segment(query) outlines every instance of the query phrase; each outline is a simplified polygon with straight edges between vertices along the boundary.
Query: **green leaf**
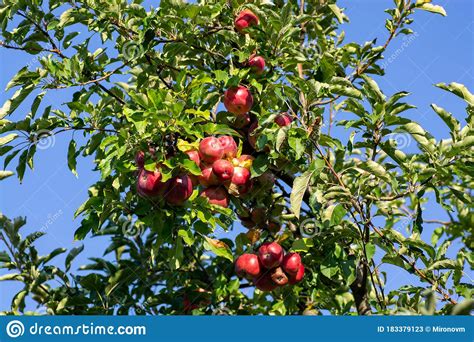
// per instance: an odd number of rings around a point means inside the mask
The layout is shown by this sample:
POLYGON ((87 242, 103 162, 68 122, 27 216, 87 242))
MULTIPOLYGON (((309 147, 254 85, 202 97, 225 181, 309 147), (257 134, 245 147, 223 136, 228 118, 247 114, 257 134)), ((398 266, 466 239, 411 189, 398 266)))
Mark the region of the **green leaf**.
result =
POLYGON ((447 85, 443 83, 436 84, 436 86, 442 89, 450 92, 462 98, 469 104, 474 107, 474 96, 464 85, 454 82, 447 85))
POLYGON ((353 87, 349 87, 341 85, 334 84, 330 86, 330 89, 331 93, 338 95, 346 96, 361 99, 362 97, 362 93, 357 89, 353 87))
POLYGON ((22 154, 20 155, 18 165, 16 169, 18 178, 20 180, 20 184, 22 182, 26 168, 27 160, 28 150, 24 150, 22 154))
POLYGON ((457 304, 452 308, 451 315, 467 315, 465 316, 471 315, 471 314, 474 309, 474 299, 467 299, 457 304))
POLYGON ((333 259, 334 258, 326 258, 323 262, 320 267, 321 271, 322 274, 328 278, 332 278, 333 277, 337 274, 339 270, 339 266, 338 265, 333 259))
POLYGON ((460 267, 456 260, 446 259, 438 261, 435 262, 426 269, 428 271, 442 269, 460 269, 460 267))
POLYGON ((376 99, 378 102, 382 102, 385 100, 385 96, 380 89, 376 82, 370 77, 365 74, 360 75, 364 80, 366 82, 365 85, 367 86, 366 90, 370 93, 367 95, 371 95, 371 97, 376 99))
POLYGON ((299 177, 295 178, 292 189, 290 197, 290 204, 291 210, 298 219, 300 215, 300 211, 304 195, 309 185, 309 183, 315 171, 308 170, 299 177))
POLYGON ((0 180, 6 179, 7 178, 15 174, 13 173, 15 172, 9 171, 0 171, 0 180))
POLYGON ((275 148, 277 152, 280 152, 281 147, 286 139, 288 129, 285 127, 281 128, 277 131, 277 132, 275 144, 275 148))
POLYGON ((314 246, 314 243, 312 239, 310 238, 301 238, 303 239, 298 239, 293 242, 291 249, 291 251, 296 252, 308 252, 310 248, 314 246))
POLYGON ((382 165, 377 163, 377 162, 370 160, 369 160, 364 163, 360 164, 360 168, 374 175, 378 178, 390 183, 391 178, 389 174, 382 165))
POLYGON ((431 104, 432 109, 434 110, 450 129, 452 133, 453 132, 457 132, 461 129, 459 121, 453 116, 453 115, 442 108, 437 106, 436 104, 431 104))
POLYGON ((218 256, 223 257, 233 262, 233 257, 232 252, 228 245, 221 241, 216 239, 214 239, 204 236, 205 240, 203 245, 205 249, 212 252, 218 256))
POLYGON ((439 14, 443 16, 446 16, 447 14, 443 7, 438 5, 434 5, 429 3, 423 2, 425 3, 418 3, 416 4, 416 8, 434 13, 439 14))
POLYGON ((369 260, 371 260, 374 255, 376 251, 376 247, 375 245, 371 243, 367 243, 365 247, 367 256, 368 261, 369 260))
POLYGON ((328 6, 334 14, 338 20, 340 22, 338 23, 343 23, 344 16, 340 8, 335 4, 329 4, 328 6))
POLYGON ((194 238, 193 234, 191 230, 180 229, 178 232, 178 236, 182 237, 183 241, 189 246, 192 246, 194 243, 194 238))
POLYGON ((185 159, 181 161, 184 168, 192 174, 198 176, 202 174, 200 167, 193 161, 189 159, 185 159))
POLYGON ((84 249, 84 245, 79 245, 81 246, 71 249, 71 250, 66 257, 65 262, 66 271, 68 271, 70 268, 72 262, 84 249))
POLYGON ((341 224, 342 220, 347 213, 347 212, 341 204, 337 204, 332 210, 330 222, 331 226, 335 226, 341 224))
POLYGON ((7 252, 0 251, 0 262, 9 262, 11 261, 10 257, 7 252))
POLYGON ((11 98, 5 102, 5 103, 0 110, 0 119, 4 118, 8 115, 14 112, 23 101, 34 89, 34 85, 30 84, 17 90, 11 98))
POLYGON ((15 273, 11 273, 13 274, 7 274, 0 276, 0 282, 3 281, 10 281, 21 280, 21 274, 15 273))
POLYGON ((9 143, 18 137, 18 134, 14 133, 11 133, 6 136, 2 137, 0 137, 0 146, 1 146, 5 145, 9 143))
POLYGON ((23 310, 25 306, 25 298, 28 293, 28 291, 26 290, 22 290, 16 294, 12 301, 11 307, 12 311, 19 311, 17 310, 23 311, 23 310))
POLYGON ((257 157, 252 163, 251 168, 251 173, 252 177, 257 177, 263 174, 268 168, 268 158, 267 156, 262 154, 257 157))
POLYGON ((68 151, 67 159, 68 163, 68 166, 72 173, 77 177, 78 177, 78 175, 76 169, 77 163, 76 156, 77 158, 76 147, 76 143, 74 139, 72 139, 69 144, 68 151))
POLYGON ((427 133, 418 123, 412 122, 404 125, 400 127, 400 130, 406 131, 406 132, 410 133, 412 137, 416 140, 419 145, 427 151, 433 151, 435 147, 435 143, 434 138, 431 142, 427 133))
POLYGON ((41 258, 40 261, 41 264, 46 264, 51 260, 57 256, 67 251, 67 249, 63 248, 57 248, 55 249, 47 255, 41 258))

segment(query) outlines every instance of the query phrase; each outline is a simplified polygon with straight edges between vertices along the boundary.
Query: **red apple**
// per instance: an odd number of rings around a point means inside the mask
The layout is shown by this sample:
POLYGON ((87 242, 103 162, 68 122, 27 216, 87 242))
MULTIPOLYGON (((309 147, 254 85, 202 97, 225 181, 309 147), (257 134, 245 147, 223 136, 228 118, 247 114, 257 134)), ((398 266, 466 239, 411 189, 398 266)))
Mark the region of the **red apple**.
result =
POLYGON ((200 161, 199 152, 195 150, 190 150, 185 152, 189 157, 189 159, 195 162, 198 166, 200 165, 200 161))
POLYGON ((238 147, 233 137, 231 136, 222 136, 217 139, 219 140, 224 151, 224 158, 230 158, 228 159, 234 158, 237 154, 238 147))
POLYGON ((213 172, 213 171, 212 167, 208 167, 202 170, 202 174, 198 177, 199 185, 200 183, 203 187, 207 187, 220 184, 216 176, 213 172))
POLYGON ((145 161, 145 153, 142 151, 138 151, 135 156, 135 162, 138 168, 141 169, 144 167, 145 161))
POLYGON ((301 263, 300 265, 297 273, 293 275, 291 274, 289 274, 289 284, 293 285, 299 282, 303 279, 305 271, 304 265, 301 263))
POLYGON ((229 204, 229 198, 227 192, 225 188, 212 186, 202 191, 201 196, 207 198, 210 204, 217 205, 222 207, 227 208, 229 204))
POLYGON ((251 146, 255 149, 257 140, 257 136, 254 131, 258 128, 258 122, 256 121, 254 122, 253 122, 249 128, 248 135, 248 141, 251 146))
POLYGON ((200 141, 199 148, 199 155, 201 160, 208 163, 212 163, 218 159, 222 159, 224 152, 224 150, 219 140, 215 137, 207 137, 200 141))
POLYGON ((287 284, 288 282, 289 281, 287 276, 283 271, 281 267, 276 267, 271 273, 271 278, 275 284, 276 284, 279 286, 283 286, 287 284))
POLYGON ((292 116, 289 114, 285 112, 284 112, 280 114, 276 116, 276 117, 274 120, 275 123, 281 127, 287 126, 291 124, 293 120, 292 116))
POLYGON ((269 272, 265 272, 265 273, 258 277, 254 278, 254 283, 257 289, 258 289, 265 292, 270 291, 272 291, 278 287, 278 285, 274 283, 271 277, 271 273, 269 272))
POLYGON ((212 166, 212 173, 216 176, 219 181, 224 182, 231 180, 234 172, 234 167, 230 161, 222 159, 215 161, 212 166))
POLYGON ((244 278, 251 279, 260 276, 261 269, 258 256, 254 254, 245 253, 238 257, 235 263, 235 271, 238 276, 244 278))
POLYGON ((162 177, 161 172, 157 171, 152 172, 144 169, 141 169, 138 176, 137 183, 137 191, 141 196, 148 197, 155 197, 163 194, 167 187, 166 183, 161 181, 162 177))
POLYGON ((245 168, 239 167, 235 167, 233 175, 231 181, 229 185, 229 191, 232 195, 237 196, 245 194, 249 191, 251 186, 250 177, 251 175, 249 170, 245 168))
POLYGON ((299 254, 297 253, 289 253, 284 256, 282 263, 282 266, 283 270, 289 274, 294 274, 295 276, 298 272, 300 268, 301 262, 301 258, 299 254))
POLYGON ((224 104, 227 111, 237 115, 243 115, 248 112, 249 112, 253 105, 253 98, 249 90, 244 86, 239 86, 235 87, 232 87, 226 90, 224 94, 224 104))
POLYGON ((251 11, 247 9, 245 9, 239 13, 234 22, 235 28, 239 33, 245 33, 245 29, 251 26, 255 26, 259 24, 259 20, 257 16, 251 11))
POLYGON ((284 252, 282 247, 278 243, 274 242, 267 242, 262 244, 258 251, 261 263, 265 268, 269 269, 277 267, 282 263, 283 257, 284 252))
POLYGON ((249 114, 247 113, 242 114, 244 115, 237 115, 235 118, 234 123, 234 127, 239 129, 243 128, 247 126, 251 123, 251 119, 249 114))
POLYGON ((191 178, 187 175, 182 175, 173 178, 166 183, 168 183, 168 187, 165 194, 165 198, 168 203, 174 205, 181 205, 192 195, 193 191, 193 186, 191 178))
POLYGON ((257 75, 261 75, 264 71, 265 67, 265 61, 263 57, 261 56, 252 55, 249 60, 248 63, 249 66, 254 70, 257 75))

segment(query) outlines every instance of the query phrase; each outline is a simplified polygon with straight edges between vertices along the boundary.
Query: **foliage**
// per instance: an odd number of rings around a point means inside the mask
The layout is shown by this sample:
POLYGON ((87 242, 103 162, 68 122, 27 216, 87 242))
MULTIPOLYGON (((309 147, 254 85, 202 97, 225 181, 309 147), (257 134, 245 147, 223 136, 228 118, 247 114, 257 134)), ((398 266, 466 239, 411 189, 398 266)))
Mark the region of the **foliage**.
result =
MULTIPOLYGON (((410 33, 413 11, 425 10, 445 15, 443 9, 427 0, 395 0, 386 20, 387 40, 381 46, 374 40, 364 44, 346 43, 338 24, 349 20, 334 0, 291 1, 259 1, 247 3, 220 0, 191 2, 162 0, 158 8, 144 9, 141 1, 65 0, 6 0, 0 5, 1 47, 38 56, 41 65, 34 70, 25 65, 6 86, 17 91, 0 109, 0 152, 7 170, 14 162, 20 182, 34 165, 39 140, 74 131, 85 139, 71 139, 68 151, 68 166, 75 174, 77 158, 92 156, 101 180, 90 186, 89 197, 75 213, 82 220, 74 235, 78 241, 90 235, 111 237, 103 257, 95 257, 76 274, 69 271, 70 264, 83 248, 70 250, 63 268, 51 262, 67 250, 60 248, 40 257, 33 244, 43 233, 22 237, 18 233, 26 220, 0 217, 0 236, 6 251, 0 251, 0 267, 10 272, 0 278, 24 283, 24 287, 13 299, 10 313, 25 313, 25 298, 30 297, 51 314, 185 314, 303 314, 325 310, 333 314, 365 313, 469 313, 474 290, 464 273, 473 266, 473 129, 474 95, 457 83, 436 85, 466 101, 468 115, 462 123, 446 110, 433 103, 432 108, 445 123, 450 139, 436 140, 421 125, 402 115, 414 107, 405 102, 408 92, 385 95, 374 80, 385 73, 381 66, 384 51, 393 39, 410 33), (248 198, 233 198, 231 209, 217 209, 195 194, 181 208, 142 198, 135 192, 136 170, 133 160, 136 152, 154 147, 156 159, 146 158, 146 169, 153 170, 157 164, 163 165, 166 180, 184 170, 199 173, 182 152, 207 135, 231 134, 243 144, 245 136, 233 127, 232 116, 220 109, 221 97, 226 88, 240 84, 250 87, 256 101, 251 113, 259 122, 252 177, 271 171, 279 178, 271 190, 257 187, 248 198), (234 275, 232 257, 253 250, 265 240, 278 240, 287 250, 301 251, 307 274, 301 284, 267 293, 245 289, 251 286, 234 275), (272 217, 284 226, 279 235, 260 228, 220 241, 219 232, 235 229, 236 214, 253 207, 270 208, 272 217), (420 285, 409 285, 385 294, 386 274, 378 270, 383 263, 394 264, 421 281, 420 285), (426 223, 422 211, 429 201, 437 201, 451 218, 448 222, 439 222, 430 242, 420 238, 426 223), (252 10, 260 18, 260 25, 241 35, 233 29, 233 19, 244 7, 252 10), (63 105, 45 107, 41 102, 48 92, 69 91, 72 99, 63 105), (255 51, 266 59, 268 70, 260 77, 244 65, 255 51), (289 127, 280 127, 273 122, 275 115, 286 110, 297 119, 289 127), (419 149, 405 153, 396 143, 397 134, 415 140, 419 149), (329 122, 344 127, 348 137, 336 137, 321 128, 329 122), (30 112, 14 120, 18 108, 29 100, 30 112), (461 245, 453 259, 445 255, 453 241, 461 245), (407 222, 406 233, 397 230, 401 222, 407 222)), ((10 171, 0 171, 0 180, 14 174, 10 171)))

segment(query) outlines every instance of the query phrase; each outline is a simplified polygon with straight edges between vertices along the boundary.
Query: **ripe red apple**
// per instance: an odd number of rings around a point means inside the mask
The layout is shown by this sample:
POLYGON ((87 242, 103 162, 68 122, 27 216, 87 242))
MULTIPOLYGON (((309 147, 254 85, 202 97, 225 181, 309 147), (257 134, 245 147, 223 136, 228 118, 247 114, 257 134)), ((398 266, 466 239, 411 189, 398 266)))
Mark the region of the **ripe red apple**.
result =
POLYGON ((261 56, 252 55, 249 60, 248 63, 249 66, 254 70, 257 75, 261 75, 264 71, 265 67, 265 61, 263 57, 261 56))
POLYGON ((234 22, 235 28, 239 33, 245 33, 245 29, 251 26, 254 26, 259 24, 259 20, 257 16, 251 11, 247 9, 245 9, 239 13, 234 22))
POLYGON ((229 181, 231 180, 234 173, 234 168, 233 164, 229 161, 224 159, 222 159, 215 161, 212 165, 212 173, 216 176, 219 181, 224 182, 229 181))
POLYGON ((246 253, 238 257, 235 263, 235 271, 238 276, 244 278, 251 279, 260 276, 261 270, 259 260, 257 255, 253 254, 246 253))
POLYGON ((163 194, 167 187, 166 183, 162 182, 162 176, 161 172, 157 171, 152 172, 144 169, 141 169, 138 176, 137 183, 137 191, 141 196, 148 197, 155 197, 163 194))
POLYGON ((298 272, 300 268, 301 262, 301 258, 299 254, 297 253, 289 253, 284 256, 282 263, 282 267, 285 272, 296 275, 298 272))
POLYGON ((142 151, 138 151, 135 156, 135 162, 138 168, 141 169, 144 167, 145 161, 145 153, 142 151))
POLYGON ((276 117, 274 120, 275 123, 281 127, 287 126, 291 124, 293 120, 292 116, 289 114, 285 112, 283 112, 276 116, 276 117))
POLYGON ((233 175, 231 181, 229 185, 229 191, 232 195, 237 196, 245 194, 249 191, 251 186, 250 177, 251 175, 249 170, 245 168, 239 167, 235 167, 233 175))
POLYGON ((289 284, 293 285, 299 282, 303 279, 305 271, 304 265, 301 263, 300 265, 297 273, 292 275, 293 274, 288 274, 289 278, 289 284))
POLYGON ((208 199, 209 203, 212 204, 227 208, 229 204, 229 198, 227 192, 225 188, 212 186, 202 191, 201 196, 202 196, 208 199))
POLYGON ((258 251, 261 263, 265 268, 269 269, 277 267, 282 263, 283 257, 284 252, 282 247, 278 243, 274 242, 267 242, 262 244, 258 251))
POLYGON ((254 122, 253 122, 249 128, 248 135, 248 141, 251 146, 255 149, 257 140, 257 135, 253 133, 258 127, 258 122, 256 121, 254 122))
POLYGON ((271 278, 275 284, 276 284, 279 286, 283 286, 287 284, 288 282, 289 281, 287 276, 283 271, 281 267, 278 267, 271 271, 271 278))
POLYGON ((238 115, 235 117, 234 126, 234 127, 239 129, 243 128, 247 126, 251 123, 251 119, 249 114, 247 113, 242 114, 244 115, 238 115))
POLYGON ((199 152, 195 150, 190 150, 185 152, 189 157, 189 159, 195 162, 198 166, 200 165, 200 161, 199 152))
POLYGON ((202 169, 202 174, 198 177, 199 185, 200 183, 203 187, 207 187, 220 184, 219 183, 219 181, 216 176, 213 172, 213 168, 212 167, 209 167, 202 169))
POLYGON ((199 155, 201 160, 208 163, 212 163, 217 160, 223 158, 224 150, 218 138, 214 137, 207 137, 200 141, 199 148, 199 155))
POLYGON ((224 151, 224 158, 228 158, 230 159, 234 158, 237 154, 238 147, 233 137, 231 136, 222 136, 218 138, 224 151))
POLYGON ((253 105, 253 98, 249 90, 244 86, 240 86, 230 88, 225 91, 224 96, 224 104, 227 111, 237 115, 243 115, 248 112, 249 112, 253 105))
POLYGON ((267 271, 267 272, 258 277, 254 278, 254 283, 257 289, 258 289, 265 292, 270 291, 272 291, 278 287, 278 285, 274 283, 274 282, 271 277, 271 273, 267 271))
POLYGON ((187 175, 181 175, 171 179, 166 183, 168 183, 168 187, 165 194, 165 199, 169 204, 176 205, 181 205, 192 195, 193 191, 193 186, 191 178, 187 175))

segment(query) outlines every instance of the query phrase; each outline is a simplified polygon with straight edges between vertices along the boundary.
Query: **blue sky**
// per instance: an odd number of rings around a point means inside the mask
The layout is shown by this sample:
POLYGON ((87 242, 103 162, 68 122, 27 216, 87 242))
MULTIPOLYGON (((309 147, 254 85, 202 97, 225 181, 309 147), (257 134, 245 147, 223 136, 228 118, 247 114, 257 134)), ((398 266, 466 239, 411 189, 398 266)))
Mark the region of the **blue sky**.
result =
MULTIPOLYGON (((450 111, 465 125, 465 107, 462 101, 433 86, 439 82, 459 82, 474 90, 474 3, 470 0, 435 0, 437 4, 443 5, 448 13, 446 17, 419 11, 414 15, 415 21, 411 27, 415 32, 415 36, 404 40, 402 36, 393 41, 386 53, 386 76, 377 80, 382 90, 389 95, 402 90, 412 93, 407 101, 419 107, 404 114, 418 122, 437 138, 447 138, 448 134, 442 122, 428 106, 434 102, 450 111)), ((23 235, 44 228, 48 235, 37 241, 36 245, 40 252, 45 253, 58 247, 76 248, 80 243, 73 241, 74 232, 80 222, 73 219, 73 213, 87 197, 87 189, 99 176, 91 170, 93 166, 91 159, 80 159, 77 167, 79 178, 74 177, 68 169, 66 161, 67 147, 72 135, 68 133, 56 137, 49 147, 37 153, 34 172, 27 171, 23 184, 13 177, 0 182, 0 211, 10 217, 27 216, 28 222, 23 235)), ((392 6, 392 0, 343 0, 338 3, 340 7, 345 7, 351 22, 342 26, 346 33, 346 42, 355 41, 359 43, 378 38, 378 44, 383 44, 388 35, 384 25, 386 15, 383 10, 392 6)), ((11 77, 27 63, 32 69, 38 66, 35 56, 27 55, 22 52, 0 49, 0 88, 4 89, 11 77)), ((76 259, 75 266, 83 264, 88 256, 95 256, 109 244, 104 237, 85 240, 85 251, 76 259)), ((414 283, 417 279, 403 271, 388 267, 389 275, 388 289, 397 288, 407 283, 414 283)), ((0 282, 0 311, 8 308, 13 294, 20 289, 18 284, 0 282)), ((45 97, 44 104, 57 106, 69 99, 69 91, 54 91, 45 97)), ((424 217, 432 219, 446 219, 438 206, 429 204, 425 209, 424 217)), ((28 111, 29 107, 22 107, 15 113, 14 118, 22 118, 28 111)), ((428 237, 436 226, 427 224, 424 235, 428 237)), ((7 100, 12 93, 1 92, 0 103, 7 100)), ((415 148, 414 141, 405 148, 415 148)))

